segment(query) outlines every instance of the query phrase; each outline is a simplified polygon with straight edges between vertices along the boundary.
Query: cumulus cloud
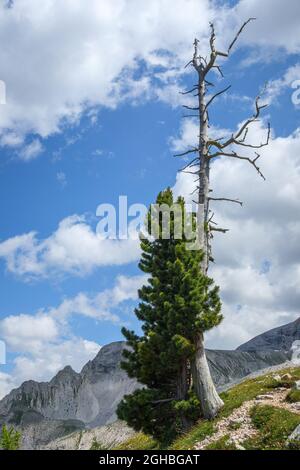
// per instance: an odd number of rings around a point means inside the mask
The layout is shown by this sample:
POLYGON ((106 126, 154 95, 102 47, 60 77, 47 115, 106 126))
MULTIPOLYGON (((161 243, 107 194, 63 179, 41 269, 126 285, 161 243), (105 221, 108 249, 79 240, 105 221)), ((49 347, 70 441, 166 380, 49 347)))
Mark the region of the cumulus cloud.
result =
POLYGON ((116 312, 123 307, 127 301, 133 301, 137 299, 137 291, 146 280, 145 275, 131 277, 125 276, 118 276, 113 287, 95 294, 90 294, 82 292, 72 298, 64 299, 58 306, 40 310, 34 314, 21 314, 8 316, 0 321, 0 335, 6 345, 8 352, 16 355, 13 361, 13 371, 9 374, 0 373, 0 398, 14 387, 18 386, 25 380, 49 380, 59 370, 70 364, 76 371, 80 371, 84 364, 95 356, 99 350, 100 344, 73 335, 68 322, 72 316, 77 315, 88 317, 98 321, 106 321, 120 324, 125 322, 116 312))
POLYGON ((85 293, 80 293, 74 297, 69 299, 65 299, 58 307, 50 309, 48 313, 53 317, 61 320, 66 318, 71 315, 77 314, 96 319, 97 320, 108 320, 108 321, 120 323, 120 318, 111 311, 127 300, 137 300, 137 291, 145 280, 145 275, 131 277, 125 276, 118 276, 115 285, 111 289, 107 289, 93 296, 88 295, 85 293))
POLYGON ((2 398, 14 388, 20 386, 22 382, 28 380, 47 381, 51 379, 56 373, 67 365, 70 365, 75 371, 79 372, 87 361, 93 359, 100 349, 100 345, 95 342, 78 337, 73 337, 68 339, 55 342, 44 341, 42 349, 29 351, 17 355, 13 361, 13 369, 11 373, 0 373, 0 399, 2 398))
POLYGON ((47 238, 40 240, 35 232, 13 237, 0 243, 0 258, 5 259, 7 270, 19 276, 31 277, 48 276, 54 273, 71 273, 77 275, 84 275, 90 273, 96 268, 101 266, 126 264, 137 260, 140 254, 139 241, 133 237, 126 240, 103 239, 101 235, 96 233, 83 216, 73 215, 62 220, 57 229, 47 238))
MULTIPOLYGON (((283 77, 279 79, 273 80, 269 82, 267 87, 266 94, 266 98, 269 103, 277 104, 277 99, 288 87, 292 96, 292 88, 299 88, 300 84, 300 64, 298 63, 287 69, 283 77)), ((299 99, 296 100, 298 101, 294 103, 295 105, 299 104, 299 99)), ((299 91, 295 91, 295 95, 297 92, 297 99, 299 94, 299 91)), ((293 96, 290 97, 293 98, 293 96)))
MULTIPOLYGON (((34 139, 34 140, 22 148, 19 154, 19 155, 22 160, 27 162, 32 160, 38 157, 43 151, 44 150, 42 145, 39 139, 34 139)), ((15 141, 14 143, 13 147, 14 145, 15 147, 15 141)))
MULTIPOLYGON (((236 6, 230 7, 225 3, 202 0, 150 0, 142 3, 138 0, 90 0, 88 9, 82 0, 67 1, 63 2, 46 0, 42 4, 36 0, 18 0, 8 9, 3 1, 0 8, 0 41, 4 46, 0 49, 1 78, 7 85, 7 104, 1 108, 0 121, 0 139, 3 145, 21 146, 27 134, 34 134, 44 138, 63 129, 65 125, 77 123, 83 112, 102 106, 113 108, 125 99, 135 102, 141 97, 159 99, 175 105, 179 104, 178 83, 183 70, 183 65, 190 56, 192 41, 196 35, 199 39, 207 36, 209 20, 215 20, 218 32, 218 46, 225 47, 232 38, 232 33, 248 16, 257 16, 258 20, 250 24, 238 45, 249 45, 256 48, 251 60, 256 60, 259 56, 256 45, 263 51, 262 56, 266 61, 266 50, 283 49, 288 53, 299 53, 298 19, 300 6, 298 0, 290 0, 288 7, 280 0, 252 1, 240 0, 236 6), (142 75, 139 65, 144 64, 142 75)), ((27 161, 41 154, 41 145, 37 139, 20 151, 20 157, 27 161)))
POLYGON ((41 315, 35 316, 22 314, 15 316, 9 316, 0 321, 0 332, 1 336, 9 347, 14 350, 21 351, 36 351, 42 348, 44 342, 55 340, 58 336, 58 330, 55 320, 46 315, 41 315))
POLYGON ((258 59, 265 60, 278 54, 278 49, 283 49, 286 53, 293 54, 299 53, 300 49, 300 40, 298 32, 298 20, 300 13, 300 3, 296 0, 290 0, 287 7, 281 0, 266 0, 262 2, 258 0, 240 0, 236 6, 232 10, 232 14, 239 18, 244 18, 255 17, 256 19, 241 38, 241 45, 256 45, 261 46, 262 50, 258 57, 253 54, 252 59, 254 61, 258 59))
MULTIPOLYGON (((244 202, 244 207, 228 203, 212 202, 212 208, 219 226, 231 229, 226 235, 218 234, 213 241, 215 264, 211 265, 210 272, 221 289, 225 319, 221 325, 208 334, 208 343, 210 347, 228 348, 235 347, 259 333, 299 317, 300 294, 299 296, 300 270, 299 242, 300 236, 300 224, 298 218, 300 194, 299 180, 300 176, 300 128, 287 137, 274 137, 269 146, 261 149, 261 157, 260 166, 267 179, 263 181, 257 174, 253 167, 244 161, 221 158, 212 164, 211 177, 211 185, 215 197, 238 198, 244 202)), ((183 194, 188 201, 194 186, 194 176, 179 174, 174 188, 175 194, 183 194)), ((257 123, 249 135, 250 142, 260 142, 264 131, 263 123, 257 123)))
POLYGON ((9 374, 1 372, 0 373, 0 399, 10 392, 15 386, 15 383, 13 377, 9 374))
MULTIPOLYGON (((134 76, 139 61, 143 60, 148 67, 178 65, 178 56, 182 60, 194 34, 202 34, 215 11, 208 0, 174 0, 170 9, 170 1, 151 0, 142 5, 138 0, 119 0, 112 2, 108 0, 90 0, 88 9, 85 2, 78 0, 64 2, 45 0, 42 5, 36 0, 17 0, 9 10, 2 2, 0 9, 0 42, 6 45, 0 50, 1 78, 7 84, 7 103, 0 114, 0 129, 3 134, 12 129, 18 137, 32 132, 44 137, 61 130, 66 123, 76 123, 84 110, 99 106, 115 107, 120 100, 130 97, 135 101, 140 94, 148 93, 150 82, 147 76, 137 78, 134 76)), ((11 140, 11 144, 17 144, 16 139, 11 140)), ((6 136, 6 145, 10 141, 6 136)))

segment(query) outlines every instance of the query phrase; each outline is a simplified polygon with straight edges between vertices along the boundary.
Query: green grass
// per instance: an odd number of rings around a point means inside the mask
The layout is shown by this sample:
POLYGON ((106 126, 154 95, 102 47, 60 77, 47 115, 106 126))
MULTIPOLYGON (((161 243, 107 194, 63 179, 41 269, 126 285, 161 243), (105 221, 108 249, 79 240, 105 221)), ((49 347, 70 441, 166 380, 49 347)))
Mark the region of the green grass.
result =
POLYGON ((142 433, 137 433, 132 437, 127 440, 123 443, 114 448, 114 450, 140 450, 138 449, 147 450, 158 449, 159 447, 158 443, 155 440, 148 436, 142 433))
POLYGON ((213 434, 215 430, 215 421, 202 420, 190 429, 187 433, 182 435, 178 438, 175 441, 170 447, 170 449, 175 450, 191 449, 195 443, 200 441, 204 439, 204 438, 213 434))
MULTIPOLYGON (((289 372, 293 378, 287 381, 277 381, 273 378, 274 373, 243 381, 242 383, 235 386, 226 392, 220 393, 225 405, 217 419, 211 421, 201 420, 196 424, 187 432, 178 437, 169 448, 173 450, 179 450, 192 449, 196 443, 213 434, 215 430, 216 423, 223 417, 227 417, 231 414, 233 410, 241 406, 246 401, 253 399, 259 394, 263 394, 268 392, 272 389, 282 386, 284 382, 285 386, 291 387, 293 382, 300 379, 300 368, 289 368, 279 372, 281 376, 289 372)), ((124 450, 136 450, 140 449, 143 450, 159 448, 159 445, 151 438, 142 433, 138 433, 130 439, 117 448, 124 450)))
POLYGON ((214 442, 205 447, 205 450, 236 450, 235 444, 229 443, 230 436, 228 435, 226 435, 214 442))
POLYGON ((105 449, 96 439, 95 437, 92 442, 92 444, 90 448, 90 450, 105 450, 105 449))
POLYGON ((258 436, 247 441, 244 441, 243 446, 247 449, 274 450, 280 450, 287 449, 286 440, 300 422, 300 416, 287 410, 267 405, 256 405, 251 412, 251 418, 254 425, 258 431, 258 436))
POLYGON ((295 389, 291 389, 288 394, 286 398, 286 401, 293 403, 300 402, 300 390, 295 389))

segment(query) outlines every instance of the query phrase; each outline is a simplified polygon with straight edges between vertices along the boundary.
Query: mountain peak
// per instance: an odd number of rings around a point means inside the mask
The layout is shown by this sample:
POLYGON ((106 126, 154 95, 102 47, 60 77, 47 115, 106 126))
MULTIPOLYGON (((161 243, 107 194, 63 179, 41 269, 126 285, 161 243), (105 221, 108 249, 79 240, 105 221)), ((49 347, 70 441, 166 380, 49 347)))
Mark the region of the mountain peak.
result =
POLYGON ((295 320, 291 322, 278 327, 274 328, 255 337, 239 346, 237 350, 247 351, 268 350, 277 350, 290 351, 294 341, 299 340, 300 338, 300 317, 295 320))

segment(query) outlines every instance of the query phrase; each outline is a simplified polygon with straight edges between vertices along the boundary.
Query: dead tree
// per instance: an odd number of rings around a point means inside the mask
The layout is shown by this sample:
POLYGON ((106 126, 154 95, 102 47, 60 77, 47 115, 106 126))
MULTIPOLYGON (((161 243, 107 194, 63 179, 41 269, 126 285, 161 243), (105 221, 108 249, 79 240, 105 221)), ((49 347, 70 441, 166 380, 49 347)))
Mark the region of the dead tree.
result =
MULTIPOLYGON (((199 246, 203 253, 203 259, 201 267, 203 274, 207 273, 210 261, 213 261, 211 249, 211 241, 214 232, 226 233, 228 229, 218 227, 210 210, 210 201, 224 201, 242 205, 241 201, 224 197, 216 198, 211 196, 210 181, 210 171, 213 160, 219 158, 227 158, 243 160, 251 165, 255 169, 259 176, 265 179, 258 165, 260 156, 257 150, 268 144, 270 136, 270 127, 269 123, 265 142, 255 145, 247 142, 248 131, 251 125, 260 119, 261 110, 267 106, 260 103, 260 95, 255 98, 255 113, 241 125, 239 129, 228 138, 213 138, 209 136, 209 108, 219 96, 228 91, 230 86, 208 97, 207 90, 215 85, 207 78, 211 71, 215 71, 223 77, 221 66, 217 61, 221 58, 227 58, 230 54, 233 47, 246 25, 256 18, 250 18, 241 27, 225 52, 217 50, 215 43, 215 34, 214 25, 210 23, 210 36, 209 41, 210 53, 208 58, 200 56, 198 47, 199 41, 195 38, 193 59, 185 66, 192 66, 196 72, 198 78, 197 83, 192 89, 183 93, 193 93, 197 98, 197 107, 183 106, 187 109, 193 111, 191 117, 195 117, 195 111, 199 124, 199 136, 198 147, 189 149, 178 156, 187 158, 192 157, 181 171, 194 174, 197 182, 197 203, 198 237, 199 246), (241 151, 246 147, 253 149, 253 157, 246 155, 241 151)), ((196 339, 196 354, 191 367, 194 387, 201 403, 203 416, 209 419, 214 418, 224 404, 218 395, 212 380, 205 353, 203 333, 196 339)))

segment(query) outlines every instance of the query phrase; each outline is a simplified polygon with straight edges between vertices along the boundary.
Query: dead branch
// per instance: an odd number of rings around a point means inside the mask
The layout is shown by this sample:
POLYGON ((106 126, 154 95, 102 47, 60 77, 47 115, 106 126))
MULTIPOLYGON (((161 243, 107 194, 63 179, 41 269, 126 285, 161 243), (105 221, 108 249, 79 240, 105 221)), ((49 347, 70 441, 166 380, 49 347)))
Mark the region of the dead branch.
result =
POLYGON ((219 198, 209 197, 208 200, 215 201, 225 201, 229 202, 236 203, 242 206, 243 204, 243 202, 237 199, 223 198, 219 198))
POLYGON ((174 157, 182 157, 189 154, 197 152, 199 152, 199 148, 194 148, 189 150, 188 150, 184 152, 177 154, 174 155, 174 157))
POLYGON ((191 89, 187 91, 183 92, 180 91, 179 93, 183 95, 185 95, 193 92, 197 90, 199 88, 196 86, 191 89))
POLYGON ((243 23, 243 24, 236 35, 233 40, 229 46, 227 51, 227 55, 229 55, 232 48, 235 43, 242 32, 243 30, 249 22, 256 20, 256 18, 254 17, 252 17, 243 23))
POLYGON ((227 229, 216 227, 210 225, 209 228, 210 231, 220 232, 222 233, 226 233, 230 230, 228 229, 227 229))
POLYGON ((259 105, 260 96, 257 96, 255 100, 255 108, 256 110, 252 117, 245 121, 237 132, 231 136, 228 140, 223 143, 219 142, 216 140, 208 140, 208 145, 214 146, 221 150, 233 144, 246 146, 254 148, 259 148, 263 146, 268 145, 270 136, 270 125, 268 122, 268 130, 266 143, 262 144, 258 146, 253 146, 244 142, 248 132, 248 128, 252 123, 257 122, 260 116, 261 110, 267 107, 267 105, 259 105), (246 133, 243 135, 244 131, 246 133), (242 136, 241 140, 239 138, 242 136))
POLYGON ((247 161, 252 165, 253 165, 256 170, 261 177, 265 180, 266 179, 265 177, 258 166, 257 167, 256 161, 260 158, 260 154, 256 152, 256 156, 253 160, 249 157, 244 156, 240 155, 233 151, 234 152, 217 152, 214 154, 209 156, 210 159, 213 158, 221 156, 225 156, 231 158, 239 159, 242 160, 247 161))
POLYGON ((212 96, 207 103, 205 107, 205 110, 207 110, 207 109, 211 104, 214 100, 215 98, 228 91, 231 87, 231 85, 229 85, 229 86, 212 96))

